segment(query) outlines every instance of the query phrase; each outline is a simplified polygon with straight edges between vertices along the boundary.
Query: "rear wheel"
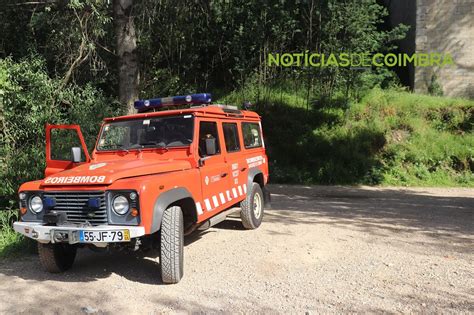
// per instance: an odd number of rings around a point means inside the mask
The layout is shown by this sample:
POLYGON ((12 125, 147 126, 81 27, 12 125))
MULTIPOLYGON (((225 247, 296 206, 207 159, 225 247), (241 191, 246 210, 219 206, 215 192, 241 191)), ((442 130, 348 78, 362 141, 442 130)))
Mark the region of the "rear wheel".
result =
POLYGON ((59 273, 67 270, 71 268, 76 257, 77 247, 72 245, 66 244, 46 244, 38 243, 38 251, 40 262, 45 270, 51 273, 59 273))
POLYGON ((183 223, 183 214, 180 207, 174 206, 169 208, 164 212, 161 225, 160 238, 160 264, 162 280, 165 283, 171 284, 178 283, 181 279, 183 275, 184 260, 183 253, 184 242, 183 223))
POLYGON ((254 182, 251 187, 246 199, 241 202, 241 218, 243 226, 247 229, 256 229, 261 225, 263 217, 264 209, 264 198, 262 190, 259 184, 254 182))

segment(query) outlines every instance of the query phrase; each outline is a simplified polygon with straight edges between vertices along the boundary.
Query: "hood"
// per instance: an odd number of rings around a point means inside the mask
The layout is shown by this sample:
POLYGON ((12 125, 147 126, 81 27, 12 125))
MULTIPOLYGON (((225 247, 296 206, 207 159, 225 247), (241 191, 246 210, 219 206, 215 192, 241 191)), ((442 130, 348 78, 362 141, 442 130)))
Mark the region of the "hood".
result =
POLYGON ((108 185, 119 179, 168 172, 188 169, 192 167, 188 161, 178 160, 164 160, 160 161, 139 159, 141 160, 119 160, 88 163, 83 164, 71 169, 60 172, 45 178, 42 182, 42 186, 86 185, 108 185))

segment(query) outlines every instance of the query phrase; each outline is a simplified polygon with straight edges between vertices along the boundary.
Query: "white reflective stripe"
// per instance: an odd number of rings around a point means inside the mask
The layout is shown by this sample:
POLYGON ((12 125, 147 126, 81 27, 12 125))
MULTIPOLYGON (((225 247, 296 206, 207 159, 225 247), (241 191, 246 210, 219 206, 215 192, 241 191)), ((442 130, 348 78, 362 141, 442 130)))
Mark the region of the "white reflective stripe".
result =
POLYGON ((199 215, 203 214, 203 211, 200 203, 198 201, 196 204, 197 211, 199 215))
POLYGON ((237 192, 235 188, 232 188, 232 192, 235 199, 236 198, 238 197, 237 192))
POLYGON ((205 199, 204 202, 206 206, 207 211, 211 211, 212 207, 211 209, 211 205, 209 199, 205 199))
POLYGON ((219 195, 221 203, 221 204, 225 204, 226 202, 225 198, 223 193, 220 193, 219 195))
POLYGON ((243 195, 242 188, 241 186, 238 186, 239 195, 242 196, 243 195))
POLYGON ((219 206, 218 201, 216 196, 213 196, 212 198, 214 206, 214 207, 218 207, 219 206))
POLYGON ((229 190, 227 190, 226 193, 228 201, 231 201, 232 200, 229 190))
POLYGON ((247 187, 245 183, 243 186, 244 193, 246 194, 247 192, 247 187))

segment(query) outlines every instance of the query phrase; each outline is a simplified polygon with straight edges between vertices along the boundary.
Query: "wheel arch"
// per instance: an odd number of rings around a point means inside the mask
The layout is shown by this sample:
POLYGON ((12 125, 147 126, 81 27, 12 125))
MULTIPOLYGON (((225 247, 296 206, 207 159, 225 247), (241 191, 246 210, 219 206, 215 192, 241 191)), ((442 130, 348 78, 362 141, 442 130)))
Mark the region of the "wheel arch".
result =
POLYGON ((263 172, 258 168, 256 167, 249 169, 247 177, 247 187, 250 188, 253 182, 257 182, 261 187, 263 190, 264 184, 263 172))
POLYGON ((156 199, 153 210, 152 224, 151 226, 150 233, 152 234, 156 232, 160 229, 164 211, 171 206, 179 206, 183 213, 184 221, 185 225, 191 223, 197 222, 197 212, 195 203, 194 199, 191 194, 186 188, 182 187, 177 187, 164 192, 156 199))
POLYGON ((250 190, 252 186, 250 185, 255 182, 259 184, 262 191, 264 195, 264 202, 266 207, 271 208, 271 196, 265 184, 263 172, 259 168, 255 167, 249 169, 248 174, 247 184, 248 190, 250 190))

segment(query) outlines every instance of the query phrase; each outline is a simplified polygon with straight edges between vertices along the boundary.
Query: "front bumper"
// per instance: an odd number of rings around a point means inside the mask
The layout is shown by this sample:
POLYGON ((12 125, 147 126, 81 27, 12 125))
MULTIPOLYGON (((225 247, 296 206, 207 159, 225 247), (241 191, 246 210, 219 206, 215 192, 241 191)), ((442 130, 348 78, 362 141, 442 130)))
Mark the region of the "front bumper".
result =
MULTIPOLYGON (((138 226, 113 226, 107 225, 83 227, 77 226, 46 226, 41 223, 31 222, 14 222, 13 226, 15 231, 24 235, 41 243, 56 243, 54 235, 57 231, 68 235, 66 242, 70 244, 74 244, 79 243, 79 231, 104 231, 129 230, 130 234, 130 239, 137 238, 145 235, 145 231, 144 227, 138 226)), ((93 243, 91 244, 102 246, 107 245, 107 243, 93 243)))

